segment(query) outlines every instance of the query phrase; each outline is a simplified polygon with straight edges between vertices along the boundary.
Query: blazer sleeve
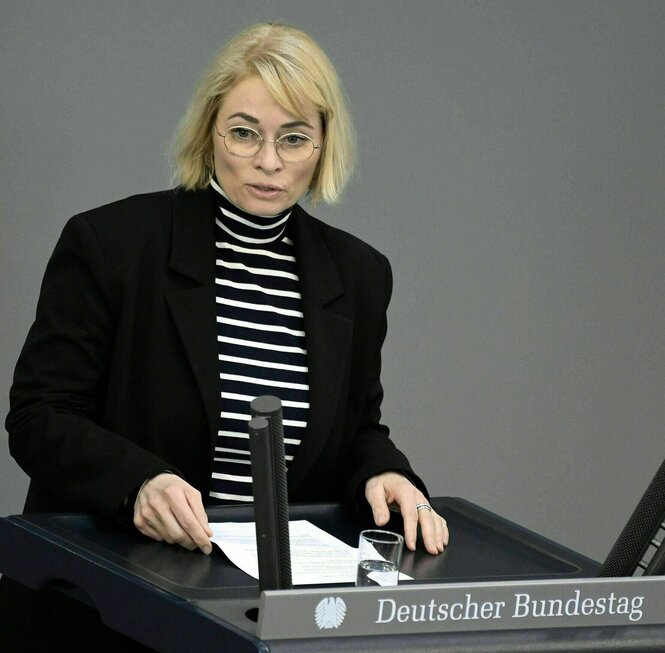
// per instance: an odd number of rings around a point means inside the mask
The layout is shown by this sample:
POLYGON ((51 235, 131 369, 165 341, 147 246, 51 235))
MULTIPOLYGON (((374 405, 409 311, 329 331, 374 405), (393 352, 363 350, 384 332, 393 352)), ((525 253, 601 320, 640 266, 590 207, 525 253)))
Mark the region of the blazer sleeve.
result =
POLYGON ((101 420, 116 329, 118 287, 114 288, 110 263, 105 257, 92 227, 83 216, 77 216, 68 222, 48 264, 43 281, 35 319, 17 363, 10 395, 10 410, 6 422, 11 453, 31 479, 31 489, 41 495, 55 497, 54 503, 61 509, 89 510, 116 517, 126 497, 146 479, 173 467, 123 436, 104 427, 101 420))
POLYGON ((378 328, 374 341, 365 343, 372 353, 367 373, 366 393, 362 399, 361 417, 353 439, 347 466, 349 475, 344 492, 345 496, 362 509, 367 509, 364 493, 365 482, 372 476, 389 471, 395 471, 404 475, 427 496, 428 494, 424 483, 414 472, 407 458, 395 445, 391 438, 389 429, 381 423, 381 406, 384 394, 380 378, 382 363, 381 353, 387 330, 387 310, 392 294, 392 272, 387 258, 377 253, 382 263, 382 301, 379 315, 367 321, 374 322, 378 319, 378 328))

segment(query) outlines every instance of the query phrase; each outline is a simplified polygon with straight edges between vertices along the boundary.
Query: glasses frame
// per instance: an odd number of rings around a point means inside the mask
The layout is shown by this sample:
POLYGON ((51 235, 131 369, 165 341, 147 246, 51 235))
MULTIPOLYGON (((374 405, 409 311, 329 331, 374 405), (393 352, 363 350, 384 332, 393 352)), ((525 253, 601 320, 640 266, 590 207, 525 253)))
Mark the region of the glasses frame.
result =
POLYGON ((289 163, 302 163, 310 159, 316 150, 321 148, 321 144, 317 144, 310 136, 301 132, 290 132, 282 135, 275 140, 266 139, 260 132, 253 128, 242 125, 235 125, 228 128, 226 132, 221 133, 216 125, 215 128, 218 135, 223 139, 226 150, 233 156, 241 158, 251 158, 257 155, 261 150, 266 142, 271 143, 275 145, 275 151, 278 157, 283 161, 289 163), (237 130, 242 129, 252 132, 258 136, 260 140, 258 147, 254 153, 246 155, 242 155, 231 151, 226 141, 226 135, 232 130, 237 130), (312 144, 313 148, 310 154, 304 159, 297 161, 291 161, 283 157, 280 153, 277 147, 277 143, 290 136, 298 136, 309 140, 312 144))

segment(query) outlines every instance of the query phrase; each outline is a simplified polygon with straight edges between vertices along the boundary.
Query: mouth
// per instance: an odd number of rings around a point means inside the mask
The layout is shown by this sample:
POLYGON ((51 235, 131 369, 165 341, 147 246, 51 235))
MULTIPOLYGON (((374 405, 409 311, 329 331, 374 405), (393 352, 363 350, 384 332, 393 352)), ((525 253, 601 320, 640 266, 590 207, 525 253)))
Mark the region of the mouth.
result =
POLYGON ((269 201, 277 200, 285 189, 271 184, 250 184, 246 184, 249 194, 258 200, 269 201))
POLYGON ((274 185, 268 184, 247 184, 252 189, 257 190, 261 192, 278 192, 283 190, 283 188, 274 185))

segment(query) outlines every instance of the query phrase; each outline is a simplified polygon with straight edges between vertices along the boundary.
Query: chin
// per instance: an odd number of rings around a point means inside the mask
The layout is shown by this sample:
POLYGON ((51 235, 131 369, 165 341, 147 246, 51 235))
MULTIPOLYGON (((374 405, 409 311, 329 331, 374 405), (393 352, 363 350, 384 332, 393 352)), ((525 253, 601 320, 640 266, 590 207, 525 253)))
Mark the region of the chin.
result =
POLYGON ((248 212, 257 215, 275 215, 283 211, 291 205, 290 203, 283 201, 263 201, 252 197, 239 206, 248 212))

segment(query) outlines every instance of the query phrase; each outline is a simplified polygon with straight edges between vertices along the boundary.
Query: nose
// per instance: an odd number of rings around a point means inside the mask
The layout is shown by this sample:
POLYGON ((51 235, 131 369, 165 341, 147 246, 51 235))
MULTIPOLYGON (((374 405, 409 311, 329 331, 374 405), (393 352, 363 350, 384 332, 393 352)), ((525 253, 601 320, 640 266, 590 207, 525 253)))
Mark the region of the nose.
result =
POLYGON ((255 166, 269 172, 274 172, 283 168, 283 163, 276 150, 276 142, 265 139, 260 149, 255 156, 254 159, 255 166))

